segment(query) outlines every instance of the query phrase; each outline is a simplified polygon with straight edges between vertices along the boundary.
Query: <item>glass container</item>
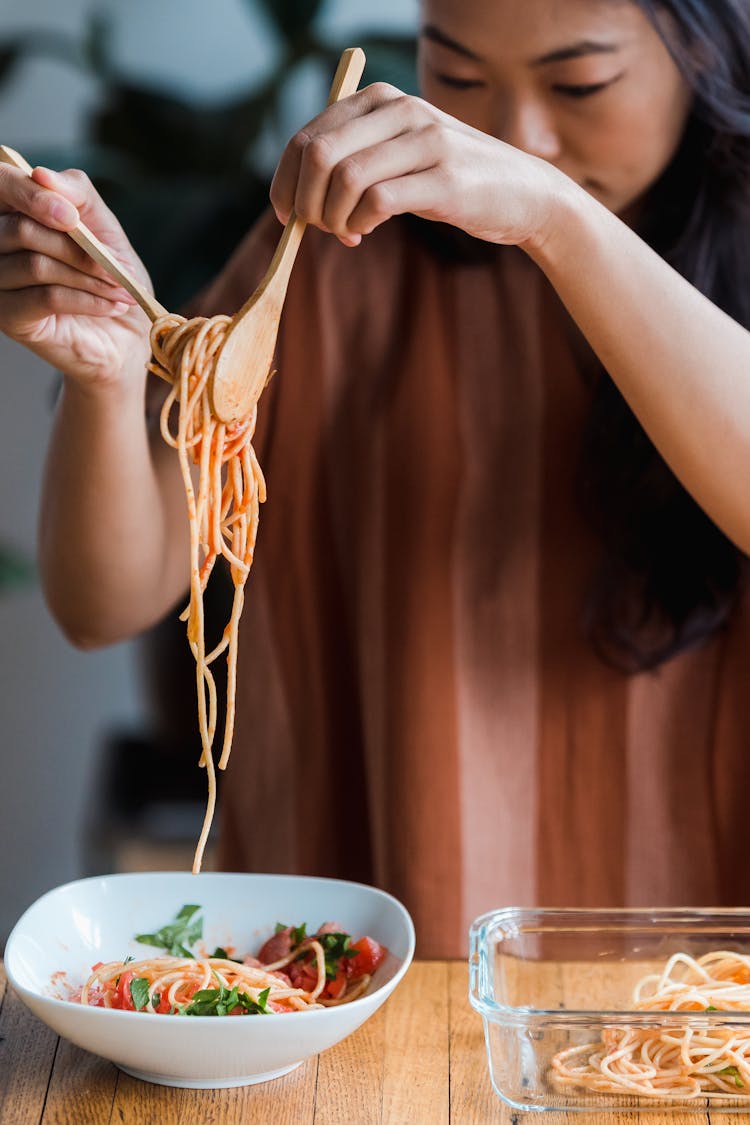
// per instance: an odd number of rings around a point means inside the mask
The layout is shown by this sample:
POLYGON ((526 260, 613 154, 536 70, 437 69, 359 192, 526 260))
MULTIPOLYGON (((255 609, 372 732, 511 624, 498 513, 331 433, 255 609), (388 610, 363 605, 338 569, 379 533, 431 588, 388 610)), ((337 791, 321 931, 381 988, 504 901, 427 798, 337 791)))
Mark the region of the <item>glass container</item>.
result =
POLYGON ((692 1011, 646 1011, 635 1008, 634 988, 646 975, 662 974, 671 956, 681 953, 696 959, 710 952, 726 951, 750 956, 750 911, 687 909, 609 910, 503 908, 478 917, 470 929, 470 1003, 483 1017, 490 1075, 495 1090, 508 1105, 522 1111, 585 1111, 600 1116, 621 1111, 704 1111, 708 1108, 750 1115, 750 1003, 740 1011, 715 1010, 713 1003, 692 1011), (696 1058, 719 1075, 720 1091, 707 1091, 702 1081, 690 1087, 686 1076, 696 1058), (665 1060, 646 1081, 652 1092, 642 1090, 643 1072, 654 1060, 665 1060), (637 1075, 627 1071, 634 1053, 640 1059, 637 1075), (625 1063, 611 1060, 617 1050, 624 1050, 625 1063), (602 1090, 601 1083, 613 1084, 612 1090, 602 1090), (671 1065, 673 1077, 662 1075, 671 1065))

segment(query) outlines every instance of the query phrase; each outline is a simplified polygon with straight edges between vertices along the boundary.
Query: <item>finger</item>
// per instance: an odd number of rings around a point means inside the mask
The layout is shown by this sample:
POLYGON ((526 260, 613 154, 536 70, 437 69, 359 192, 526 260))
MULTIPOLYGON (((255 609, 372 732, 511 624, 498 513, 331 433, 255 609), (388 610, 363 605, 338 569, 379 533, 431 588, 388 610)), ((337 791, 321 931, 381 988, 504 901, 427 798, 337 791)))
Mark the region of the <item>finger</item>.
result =
POLYGON ((78 212, 68 199, 48 187, 40 184, 20 170, 5 164, 0 164, 0 213, 8 213, 18 211, 28 215, 44 225, 57 230, 72 230, 79 220, 78 212))
POLYGON ((446 188, 439 168, 435 167, 395 179, 383 181, 368 188, 348 220, 347 227, 350 232, 365 235, 370 233, 389 218, 400 214, 411 213, 423 218, 444 222, 446 218, 445 206, 446 188))
POLYGON ((81 271, 106 280, 111 284, 120 288, 94 260, 65 233, 51 230, 34 219, 19 212, 10 214, 0 215, 0 254, 10 254, 23 250, 45 255, 81 271))
POLYGON ((70 169, 60 172, 37 166, 33 172, 34 181, 42 186, 51 190, 74 205, 82 221, 112 250, 129 256, 130 250, 128 241, 117 218, 104 202, 86 173, 78 169, 70 169))
POLYGON ((361 151, 383 144, 400 135, 410 135, 424 121, 422 106, 416 99, 401 97, 373 110, 364 117, 349 121, 335 131, 322 134, 310 140, 302 150, 293 210, 306 221, 324 227, 323 212, 332 174, 342 161, 348 160, 361 151))
POLYGON ((343 239, 362 232, 353 230, 350 225, 350 217, 356 210, 366 191, 376 184, 406 176, 434 167, 440 158, 444 147, 441 131, 437 125, 432 124, 416 132, 404 133, 385 142, 358 152, 340 161, 333 171, 323 206, 322 217, 325 228, 343 239))
POLYGON ((286 222, 292 209, 297 209, 295 200, 302 164, 305 154, 314 172, 320 162, 327 167, 338 158, 349 155, 359 148, 368 146, 387 135, 387 126, 371 120, 382 109, 392 103, 409 100, 396 88, 380 83, 369 87, 329 107, 310 122, 291 139, 283 153, 271 185, 271 201, 281 221, 286 222), (312 145, 312 152, 307 151, 312 145))
POLYGON ((120 300, 132 306, 137 302, 119 286, 114 286, 109 282, 78 270, 69 265, 51 257, 31 251, 21 251, 0 256, 0 290, 7 291, 39 286, 57 285, 92 293, 113 302, 120 300))
POLYGON ((28 330, 38 328, 40 322, 48 317, 70 315, 104 318, 109 317, 121 317, 131 311, 133 307, 122 302, 113 302, 86 292, 61 286, 47 286, 0 293, 0 328, 10 335, 28 334, 28 330))

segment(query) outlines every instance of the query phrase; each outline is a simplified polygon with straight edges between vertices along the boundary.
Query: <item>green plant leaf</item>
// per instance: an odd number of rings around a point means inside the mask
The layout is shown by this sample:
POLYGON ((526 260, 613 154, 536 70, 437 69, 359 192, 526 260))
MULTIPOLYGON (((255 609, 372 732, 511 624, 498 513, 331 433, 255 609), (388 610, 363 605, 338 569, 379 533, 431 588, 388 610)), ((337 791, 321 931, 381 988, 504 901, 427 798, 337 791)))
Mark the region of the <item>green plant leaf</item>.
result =
POLYGON ((8 589, 19 588, 30 585, 35 579, 36 573, 34 566, 23 554, 8 547, 0 547, 0 592, 8 589))
POLYGON ((112 74, 112 51, 111 47, 112 33, 112 26, 111 21, 102 11, 94 11, 89 18, 84 39, 81 45, 83 58, 94 73, 102 79, 110 78, 112 74))

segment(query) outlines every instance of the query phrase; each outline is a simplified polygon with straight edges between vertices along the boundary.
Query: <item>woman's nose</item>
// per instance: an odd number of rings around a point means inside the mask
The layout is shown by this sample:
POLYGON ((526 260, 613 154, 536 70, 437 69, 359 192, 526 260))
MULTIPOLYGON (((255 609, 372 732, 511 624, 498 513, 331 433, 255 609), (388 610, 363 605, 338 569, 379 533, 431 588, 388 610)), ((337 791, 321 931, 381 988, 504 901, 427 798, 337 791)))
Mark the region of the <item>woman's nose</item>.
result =
POLYGON ((558 160, 561 154, 560 138, 552 115, 545 106, 534 100, 529 99, 519 100, 511 104, 504 98, 503 105, 499 107, 496 115, 497 123, 495 134, 498 138, 525 152, 551 162, 558 160))

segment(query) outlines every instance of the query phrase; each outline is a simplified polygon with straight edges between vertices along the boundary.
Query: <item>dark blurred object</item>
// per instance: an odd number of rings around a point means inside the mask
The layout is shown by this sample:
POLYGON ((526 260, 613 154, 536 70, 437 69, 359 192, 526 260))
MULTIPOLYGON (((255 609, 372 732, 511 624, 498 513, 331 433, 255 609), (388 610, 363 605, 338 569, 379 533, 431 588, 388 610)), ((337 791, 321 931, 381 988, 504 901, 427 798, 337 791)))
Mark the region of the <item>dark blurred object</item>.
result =
MULTIPOLYGON (((90 796, 86 804, 81 831, 83 875, 142 869, 170 870, 190 867, 205 811, 206 773, 197 767, 197 757, 192 766, 176 760, 169 744, 164 744, 150 734, 139 735, 125 731, 112 733, 103 744, 89 788, 90 796)), ((210 869, 212 849, 206 851, 204 869, 210 869)))

